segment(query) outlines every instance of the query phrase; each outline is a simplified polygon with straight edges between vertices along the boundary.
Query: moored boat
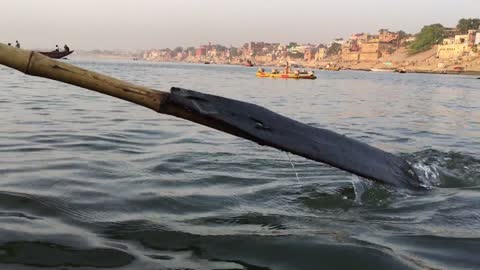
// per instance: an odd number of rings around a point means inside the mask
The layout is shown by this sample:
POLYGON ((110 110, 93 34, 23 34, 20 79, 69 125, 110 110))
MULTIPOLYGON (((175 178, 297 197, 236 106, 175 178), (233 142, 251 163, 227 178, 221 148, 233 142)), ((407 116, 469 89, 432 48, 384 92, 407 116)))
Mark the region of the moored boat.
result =
POLYGON ((396 70, 394 69, 388 69, 376 68, 372 68, 371 71, 376 72, 393 72, 396 70))
POLYGON ((40 50, 39 54, 40 53, 51 58, 56 59, 60 59, 65 57, 73 53, 75 51, 73 50, 71 51, 60 51, 42 52, 40 50))
POLYGON ((324 68, 323 66, 323 70, 332 71, 340 71, 341 69, 340 67, 335 64, 337 63, 331 63, 327 64, 324 68))
POLYGON ((248 67, 252 67, 255 65, 249 60, 246 61, 246 63, 245 61, 243 65, 248 67))
POLYGON ((334 66, 336 67, 325 67, 324 70, 331 71, 340 71, 341 69, 342 68, 338 67, 334 66))

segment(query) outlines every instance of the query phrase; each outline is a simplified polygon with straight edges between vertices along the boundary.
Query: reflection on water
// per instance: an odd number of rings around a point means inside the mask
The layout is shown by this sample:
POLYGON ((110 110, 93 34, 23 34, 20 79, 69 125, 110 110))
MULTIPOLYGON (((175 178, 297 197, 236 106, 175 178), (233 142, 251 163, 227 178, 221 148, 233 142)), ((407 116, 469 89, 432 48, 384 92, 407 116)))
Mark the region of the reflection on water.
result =
POLYGON ((230 66, 171 64, 78 60, 75 64, 160 90, 177 86, 256 103, 314 126, 328 128, 404 156, 433 189, 419 193, 379 185, 327 166, 265 147, 182 120, 158 114, 129 103, 63 84, 31 77, 0 67, 0 263, 2 269, 102 269, 410 269, 477 269, 480 261, 474 252, 480 249, 480 81, 467 76, 452 76, 355 72, 319 72, 316 81, 295 81, 254 78, 255 69, 230 66))

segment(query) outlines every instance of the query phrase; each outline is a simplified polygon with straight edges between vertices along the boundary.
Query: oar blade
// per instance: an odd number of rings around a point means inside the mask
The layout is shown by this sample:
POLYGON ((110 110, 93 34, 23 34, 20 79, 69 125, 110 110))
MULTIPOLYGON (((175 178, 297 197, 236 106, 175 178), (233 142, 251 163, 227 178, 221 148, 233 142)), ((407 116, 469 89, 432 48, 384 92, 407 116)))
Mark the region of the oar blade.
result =
POLYGON ((179 88, 173 88, 162 112, 183 118, 256 142, 262 145, 266 145, 333 166, 343 170, 369 179, 399 187, 414 189, 418 189, 422 187, 418 177, 412 168, 404 159, 369 145, 325 129, 313 127, 273 112, 260 106, 253 104, 179 88))

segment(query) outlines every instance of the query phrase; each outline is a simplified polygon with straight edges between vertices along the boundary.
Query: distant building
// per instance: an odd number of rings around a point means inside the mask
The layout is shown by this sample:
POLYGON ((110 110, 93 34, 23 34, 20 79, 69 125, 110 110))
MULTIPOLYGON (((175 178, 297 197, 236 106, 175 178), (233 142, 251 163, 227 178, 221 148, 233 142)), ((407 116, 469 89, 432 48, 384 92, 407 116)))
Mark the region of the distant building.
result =
POLYGON ((437 58, 444 59, 453 59, 458 58, 463 56, 467 53, 471 52, 471 48, 470 44, 473 43, 469 40, 472 38, 472 35, 456 35, 453 37, 444 39, 441 45, 438 45, 437 50, 437 58))
POLYGON ((327 49, 323 47, 319 48, 315 55, 315 60, 318 61, 323 59, 327 57, 326 56, 327 49))
POLYGON ((359 58, 360 61, 376 61, 381 57, 380 46, 381 42, 378 42, 378 39, 372 39, 372 41, 367 43, 362 44, 360 53, 359 58))
POLYGON ((478 34, 480 33, 480 30, 476 30, 472 29, 473 30, 468 30, 468 44, 471 48, 472 47, 477 44, 479 43, 476 43, 477 35, 478 34))
POLYGON ((349 40, 343 43, 342 48, 342 61, 347 62, 370 61, 377 61, 380 57, 391 54, 400 46, 401 42, 399 33, 389 31, 385 29, 379 31, 378 35, 371 35, 367 33, 360 33, 352 34, 349 40))
POLYGON ((395 32, 391 32, 387 30, 383 29, 381 31, 380 29, 378 36, 379 42, 386 43, 394 43, 398 44, 399 42, 399 34, 395 32))
POLYGON ((342 45, 346 42, 345 41, 343 38, 338 38, 334 39, 332 43, 336 43, 342 45))
POLYGON ((195 52, 195 56, 198 57, 206 56, 207 54, 207 48, 206 46, 202 46, 202 47, 196 49, 195 52))
POLYGON ((367 33, 355 33, 357 34, 352 34, 350 38, 350 40, 354 40, 358 42, 358 43, 362 43, 367 42, 368 39, 370 35, 367 33))
POLYGON ((358 51, 354 51, 350 50, 351 49, 347 47, 343 47, 342 50, 341 58, 343 62, 358 62, 360 59, 360 54, 358 51))
POLYGON ((315 54, 314 49, 310 48, 306 48, 308 49, 305 49, 304 54, 304 60, 306 61, 310 61, 315 60, 315 54))
POLYGON ((416 37, 414 36, 410 36, 406 38, 405 39, 405 43, 411 43, 415 41, 416 39, 416 37))
POLYGON ((454 38, 454 43, 457 44, 464 44, 468 42, 469 36, 470 35, 456 35, 454 38))

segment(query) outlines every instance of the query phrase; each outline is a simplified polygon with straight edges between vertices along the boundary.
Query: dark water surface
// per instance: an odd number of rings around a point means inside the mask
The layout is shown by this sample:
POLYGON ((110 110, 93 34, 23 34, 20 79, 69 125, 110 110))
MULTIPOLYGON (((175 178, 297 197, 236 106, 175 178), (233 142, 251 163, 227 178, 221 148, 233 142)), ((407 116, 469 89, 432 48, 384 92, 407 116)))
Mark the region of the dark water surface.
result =
POLYGON ((468 76, 455 76, 353 72, 317 72, 319 79, 312 81, 258 79, 254 77, 255 69, 241 67, 76 60, 71 63, 161 90, 177 86, 252 102, 318 127, 328 128, 406 157, 432 188, 429 192, 414 193, 375 184, 322 164, 291 155, 296 171, 292 167, 287 154, 186 121, 158 114, 138 106, 78 88, 22 74, 0 67, 0 269, 350 269, 480 269, 480 81, 468 76))

